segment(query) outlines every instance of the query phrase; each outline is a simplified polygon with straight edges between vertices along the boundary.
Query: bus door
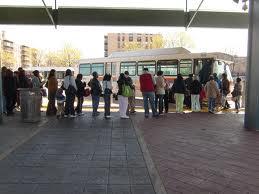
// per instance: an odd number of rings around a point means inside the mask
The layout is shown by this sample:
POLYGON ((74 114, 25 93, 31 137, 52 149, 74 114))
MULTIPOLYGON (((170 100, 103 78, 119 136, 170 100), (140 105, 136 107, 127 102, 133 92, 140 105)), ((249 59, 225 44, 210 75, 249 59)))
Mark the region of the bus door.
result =
POLYGON ((202 84, 207 84, 205 83, 209 80, 209 76, 213 73, 213 59, 209 58, 206 58, 202 59, 194 59, 194 74, 200 77, 199 78, 199 79, 202 84))

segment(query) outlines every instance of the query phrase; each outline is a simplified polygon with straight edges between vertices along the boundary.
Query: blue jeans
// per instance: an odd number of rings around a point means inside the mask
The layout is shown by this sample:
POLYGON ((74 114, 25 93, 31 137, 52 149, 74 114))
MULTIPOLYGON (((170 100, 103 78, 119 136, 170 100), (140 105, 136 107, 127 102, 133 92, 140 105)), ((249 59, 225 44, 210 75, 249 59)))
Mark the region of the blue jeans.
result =
POLYGON ((100 98, 99 95, 92 95, 92 100, 93 114, 97 114, 97 110, 99 106, 99 102, 100 98))
POLYGON ((215 100, 216 98, 209 97, 208 102, 208 107, 209 111, 212 111, 213 113, 215 106, 215 100))
POLYGON ((142 92, 144 104, 145 115, 148 115, 149 113, 149 107, 148 103, 149 101, 152 110, 152 114, 155 115, 157 115, 157 111, 155 107, 155 93, 153 92, 142 92))
POLYGON ((158 105, 159 114, 162 114, 163 112, 163 105, 164 107, 163 103, 164 95, 162 94, 157 94, 155 98, 155 104, 156 110, 158 105))
POLYGON ((110 116, 110 112, 111 102, 111 95, 109 94, 104 94, 105 109, 104 117, 105 116, 110 116))

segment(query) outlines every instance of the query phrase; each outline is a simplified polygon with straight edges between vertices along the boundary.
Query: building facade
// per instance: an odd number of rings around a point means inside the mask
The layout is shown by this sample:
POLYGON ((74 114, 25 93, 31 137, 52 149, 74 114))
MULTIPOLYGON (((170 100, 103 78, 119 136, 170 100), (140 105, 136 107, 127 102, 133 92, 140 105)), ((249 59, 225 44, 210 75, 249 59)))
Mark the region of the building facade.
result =
POLYGON ((152 49, 153 47, 153 39, 155 36, 159 36, 162 37, 162 35, 160 34, 137 33, 108 33, 108 34, 104 36, 104 55, 105 57, 109 56, 112 52, 119 51, 123 51, 128 50, 127 45, 131 43, 137 44, 138 47, 142 49, 152 49))
POLYGON ((1 65, 15 70, 16 69, 19 67, 27 68, 32 66, 33 57, 32 48, 28 46, 24 45, 20 45, 11 40, 6 37, 6 33, 7 32, 3 31, 1 32, 0 33, 0 45, 1 57, 0 55, 1 61, 1 65))

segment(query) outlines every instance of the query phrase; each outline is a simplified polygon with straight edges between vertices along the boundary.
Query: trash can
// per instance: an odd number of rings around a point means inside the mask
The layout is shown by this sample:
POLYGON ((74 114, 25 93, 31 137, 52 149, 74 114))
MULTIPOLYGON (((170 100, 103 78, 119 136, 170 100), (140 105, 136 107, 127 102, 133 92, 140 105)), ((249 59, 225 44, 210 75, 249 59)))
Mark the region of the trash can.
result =
POLYGON ((21 113, 21 118, 23 122, 36 122, 40 121, 41 117, 41 103, 42 99, 41 94, 41 90, 37 88, 19 88, 20 101, 21 113))

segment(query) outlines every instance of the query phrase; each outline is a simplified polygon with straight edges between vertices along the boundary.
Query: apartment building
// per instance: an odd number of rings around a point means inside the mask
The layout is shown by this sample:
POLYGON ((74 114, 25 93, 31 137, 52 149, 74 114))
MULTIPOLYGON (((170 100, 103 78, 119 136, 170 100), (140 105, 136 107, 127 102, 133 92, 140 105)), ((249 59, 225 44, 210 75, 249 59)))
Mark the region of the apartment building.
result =
POLYGON ((105 57, 109 56, 112 52, 117 51, 124 51, 126 50, 126 46, 127 44, 132 42, 137 43, 140 48, 145 49, 152 49, 153 47, 153 37, 158 36, 162 36, 161 34, 157 34, 139 33, 108 33, 108 34, 104 36, 104 55, 105 57))
POLYGON ((24 45, 19 45, 14 42, 6 37, 6 33, 7 32, 3 31, 1 32, 0 33, 0 42, 1 58, 1 62, 3 66, 6 66, 13 69, 17 69, 19 67, 27 68, 32 66, 32 60, 33 56, 31 50, 32 48, 28 46, 24 45))

